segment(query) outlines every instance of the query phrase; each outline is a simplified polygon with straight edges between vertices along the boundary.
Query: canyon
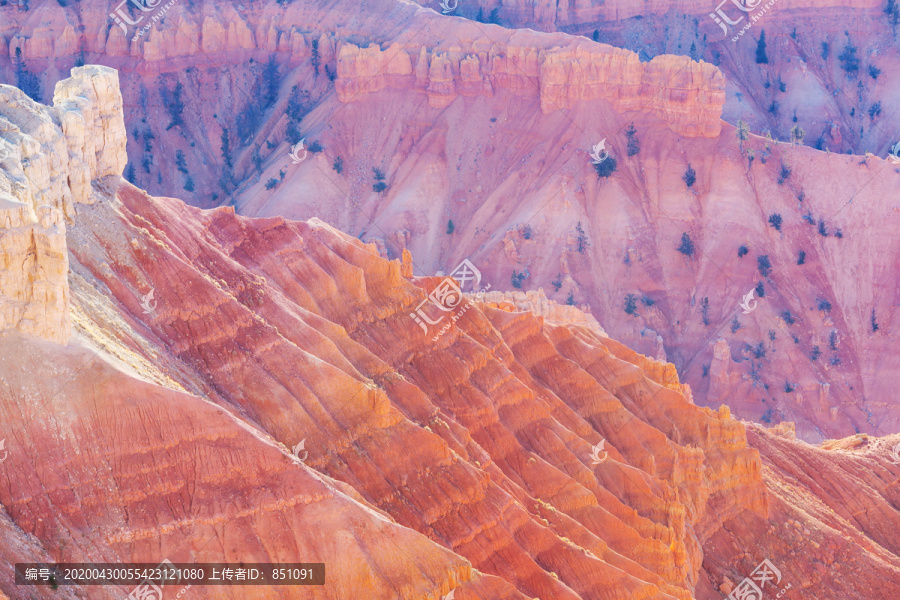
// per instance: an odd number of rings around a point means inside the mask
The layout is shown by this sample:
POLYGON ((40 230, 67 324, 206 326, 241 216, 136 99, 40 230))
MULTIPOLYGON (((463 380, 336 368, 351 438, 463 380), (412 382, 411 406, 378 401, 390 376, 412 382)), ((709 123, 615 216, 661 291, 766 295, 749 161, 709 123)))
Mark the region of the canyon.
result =
MULTIPOLYGON (((474 21, 477 5, 486 16, 498 6, 461 4, 459 16, 392 0, 357 5, 337 0, 327 3, 176 3, 141 37, 121 31, 101 4, 32 2, 23 10, 0 6, 0 76, 43 94, 75 64, 88 61, 118 68, 125 110, 129 181, 155 194, 182 197, 197 207, 231 206, 241 215, 305 220, 316 217, 377 247, 382 258, 396 259, 409 249, 417 276, 447 271, 467 257, 497 291, 531 291, 587 310, 610 335, 643 354, 673 363, 698 403, 714 408, 726 402, 740 418, 772 423, 793 421, 798 436, 811 443, 862 432, 881 435, 899 429, 890 383, 900 372, 893 346, 898 300, 894 265, 898 263, 897 211, 891 199, 898 168, 862 150, 890 145, 891 111, 867 117, 877 97, 888 100, 894 79, 886 49, 874 96, 864 84, 856 100, 836 91, 853 79, 838 66, 839 43, 834 42, 827 68, 799 61, 790 52, 816 55, 818 40, 804 38, 814 30, 835 36, 833 24, 850 11, 871 17, 874 39, 886 40, 891 28, 879 6, 832 2, 805 9, 785 1, 766 20, 811 23, 794 38, 768 29, 770 64, 756 64, 744 38, 732 49, 705 47, 691 57, 669 3, 655 3, 641 19, 623 5, 601 4, 604 44, 588 38, 597 6, 536 21, 510 4, 498 9, 500 25, 474 21), (801 127, 816 135, 808 119, 867 119, 878 125, 859 139, 843 121, 828 126, 823 151, 788 141, 793 104, 801 127), (608 179, 596 176, 588 153, 602 139, 617 165, 608 179), (739 303, 752 289, 760 305, 744 314, 739 303), (798 94, 813 84, 822 88, 801 108, 798 94), (306 143, 301 163, 290 160, 291 145, 306 143), (782 109, 778 117, 764 110, 776 92, 782 109)), ((692 2, 683 18, 707 8, 692 2)))
POLYGON ((609 335, 609 326, 532 290, 468 295, 466 312, 436 342, 409 317, 446 279, 418 276, 415 252, 384 259, 378 244, 360 240, 319 219, 250 218, 227 206, 205 210, 140 190, 115 173, 125 167, 125 116, 117 71, 93 64, 75 69, 55 87, 52 107, 31 102, 19 89, 0 87, 1 191, 5 202, 0 240, 2 264, 22 266, 2 287, 0 351, 0 438, 7 441, 0 482, 0 591, 8 598, 120 598, 127 589, 14 586, 12 564, 25 561, 325 562, 327 585, 302 589, 211 586, 189 590, 194 598, 355 598, 436 600, 452 592, 456 599, 718 599, 730 593, 765 560, 776 567, 784 598, 888 599, 900 592, 900 549, 892 532, 900 520, 900 466, 891 458, 900 436, 854 435, 815 446, 798 439, 789 422, 770 428, 737 420, 728 406, 699 407, 672 363, 638 354, 609 335), (309 453, 302 461, 289 450, 302 440, 309 453))
POLYGON ((125 178, 153 194, 180 197, 201 208, 232 206, 240 215, 304 220, 315 217, 376 246, 383 258, 396 259, 409 249, 417 276, 446 272, 468 257, 497 291, 530 291, 587 310, 608 334, 646 355, 673 363, 701 406, 729 405, 738 417, 765 423, 794 422, 798 436, 811 443, 861 433, 881 435, 900 429, 890 383, 900 374, 900 358, 892 351, 897 314, 898 212, 892 197, 898 173, 894 163, 862 152, 875 148, 883 157, 895 129, 888 106, 894 86, 892 26, 877 3, 824 2, 808 6, 782 0, 766 18, 769 63, 756 64, 753 45, 745 38, 699 44, 707 34, 722 34, 703 3, 691 2, 677 18, 670 3, 652 3, 639 16, 631 3, 581 3, 552 14, 539 5, 461 4, 453 15, 440 15, 437 7, 381 0, 360 5, 336 0, 325 3, 176 3, 143 35, 114 24, 105 5, 40 1, 0 7, 0 76, 42 94, 84 60, 119 70, 128 143, 125 178), (842 70, 836 21, 858 24, 846 43, 871 23, 871 40, 855 73, 842 70), (588 151, 602 140, 617 164, 609 178, 596 176, 588 151), (793 125, 824 136, 820 151, 789 139, 793 125), (814 65, 820 44, 815 31, 831 40, 830 59, 814 65), (759 307, 746 314, 739 305, 752 289, 759 307), (498 24, 476 22, 478 8, 483 17, 497 11, 498 24), (307 144, 297 164, 289 156, 300 140, 307 144), (776 29, 786 23, 803 23, 796 35, 776 29), (781 108, 777 115, 766 110, 774 100, 781 108), (882 72, 866 75, 869 62, 882 72))

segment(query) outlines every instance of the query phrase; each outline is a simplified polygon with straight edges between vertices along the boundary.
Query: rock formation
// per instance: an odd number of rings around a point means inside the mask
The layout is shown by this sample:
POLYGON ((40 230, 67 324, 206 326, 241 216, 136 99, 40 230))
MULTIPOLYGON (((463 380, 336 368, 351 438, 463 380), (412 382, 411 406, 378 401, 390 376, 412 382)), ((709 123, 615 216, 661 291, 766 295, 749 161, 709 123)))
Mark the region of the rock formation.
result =
POLYGON ((617 112, 642 111, 651 112, 667 122, 673 130, 687 137, 717 137, 721 127, 720 115, 724 98, 724 79, 714 66, 680 57, 661 56, 646 64, 641 63, 635 53, 589 43, 560 39, 522 36, 516 43, 496 44, 479 51, 477 40, 470 51, 454 46, 443 52, 427 52, 424 46, 408 53, 397 43, 380 50, 376 45, 362 49, 352 44, 344 44, 338 49, 336 91, 341 102, 363 101, 370 94, 385 89, 419 90, 427 95, 432 108, 446 108, 458 97, 492 96, 502 90, 515 96, 538 97, 543 114, 569 109, 577 102, 608 100, 617 112), (567 47, 549 46, 548 42, 568 43, 567 47))
MULTIPOLYGON (((884 157, 898 125, 886 109, 895 71, 885 53, 865 53, 859 36, 841 23, 864 14, 870 39, 893 43, 891 18, 872 2, 817 1, 807 10, 785 0, 736 43, 724 41, 705 4, 691 1, 675 11, 671 2, 546 4, 463 4, 450 16, 397 0, 337 1, 326 3, 174 4, 164 16, 121 31, 105 6, 79 3, 0 7, 0 74, 9 82, 42 73, 44 93, 79 60, 98 61, 120 67, 130 160, 125 177, 158 195, 186 197, 196 206, 229 205, 248 216, 318 217, 364 241, 383 244, 386 257, 416 256, 415 274, 432 274, 468 258, 482 266, 497 292, 526 268, 525 292, 543 288, 552 301, 585 306, 608 333, 641 353, 674 363, 699 404, 714 408, 726 401, 740 418, 795 422, 798 436, 808 441, 898 430, 891 384, 900 371, 890 332, 898 304, 892 295, 898 251, 892 197, 897 169, 882 158, 830 154, 779 141, 805 134, 807 144, 836 151, 875 149, 884 157), (597 178, 588 151, 602 139, 618 165, 609 178, 597 178), (749 289, 760 287, 766 295, 755 312, 745 316, 737 305, 749 289), (295 165, 287 155, 300 138, 321 149, 295 165), (756 63, 753 40, 764 26, 768 37, 767 63, 756 63), (508 237, 527 224, 536 232, 530 239, 508 237), (486 21, 497 8, 499 25, 475 22, 480 7, 486 21), (677 252, 684 234, 692 241, 693 256, 677 252), (510 28, 531 23, 549 33, 510 28), (738 119, 749 122, 750 134, 735 129, 738 119), (773 266, 764 276, 757 261, 765 259, 773 266), (776 215, 784 220, 777 230, 768 221, 776 215), (684 185, 689 166, 697 182, 684 185), (800 16, 809 27, 790 27, 800 16)), ((49 180, 62 195, 90 196, 89 179, 49 180)))
POLYGON ((103 67, 83 67, 73 70, 72 78, 58 82, 52 108, 35 103, 21 91, 11 86, 0 86, 0 246, 0 330, 12 329, 64 343, 68 340, 70 329, 68 270, 65 220, 74 216, 74 203, 91 203, 93 194, 92 181, 110 175, 120 175, 127 161, 124 149, 125 131, 118 77, 114 70, 103 67))
MULTIPOLYGON (((326 562, 327 585, 302 590, 303 597, 397 599, 441 598, 454 589, 460 599, 719 599, 766 557, 782 570, 785 584, 814 598, 870 599, 874 581, 887 597, 900 593, 898 549, 886 531, 900 518, 895 480, 900 468, 888 460, 893 439, 815 448, 786 436, 787 426, 772 434, 736 420, 726 405, 716 410, 693 405, 673 366, 643 357, 590 326, 554 323, 530 311, 555 312, 529 294, 510 298, 534 309, 509 311, 483 300, 423 309, 434 324, 424 330, 410 317, 443 279, 413 276, 414 254, 386 261, 376 248, 315 219, 246 218, 229 208, 201 211, 175 199, 150 196, 111 173, 91 184, 93 204, 77 204, 66 227, 74 343, 62 346, 26 330, 0 333, 0 434, 10 455, 0 465, 0 562, 5 573, 22 560, 218 562, 326 562), (288 450, 302 440, 310 453, 301 460, 288 450), (839 492, 856 475, 854 502, 839 492)), ((121 598, 126 589, 28 588, 33 597, 121 598)), ((299 597, 296 590, 240 588, 244 598, 299 597)), ((196 598, 234 598, 231 588, 210 586, 189 591, 196 598)), ((100 137, 106 125, 88 114, 86 137, 100 137)), ((18 599, 22 590, 0 576, 2 593, 18 599)), ((4 112, 4 119, 21 129, 27 114, 4 112)), ((4 173, 24 168, 17 156, 4 173)), ((85 71, 110 82, 109 71, 85 71)), ((55 150, 69 157, 70 143, 55 150)))

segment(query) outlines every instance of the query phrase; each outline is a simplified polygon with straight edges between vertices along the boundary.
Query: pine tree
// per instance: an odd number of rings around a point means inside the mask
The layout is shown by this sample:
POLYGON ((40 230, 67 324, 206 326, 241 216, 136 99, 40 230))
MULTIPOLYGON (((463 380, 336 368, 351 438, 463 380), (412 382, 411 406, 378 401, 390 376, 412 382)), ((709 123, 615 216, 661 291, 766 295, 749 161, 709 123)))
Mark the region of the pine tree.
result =
POLYGON ((312 64, 313 64, 316 76, 318 76, 319 72, 320 61, 319 44, 319 40, 315 39, 312 41, 311 58, 312 64))
POLYGON ((757 46, 755 59, 757 64, 768 64, 769 61, 766 52, 765 34, 764 30, 762 30, 757 46))

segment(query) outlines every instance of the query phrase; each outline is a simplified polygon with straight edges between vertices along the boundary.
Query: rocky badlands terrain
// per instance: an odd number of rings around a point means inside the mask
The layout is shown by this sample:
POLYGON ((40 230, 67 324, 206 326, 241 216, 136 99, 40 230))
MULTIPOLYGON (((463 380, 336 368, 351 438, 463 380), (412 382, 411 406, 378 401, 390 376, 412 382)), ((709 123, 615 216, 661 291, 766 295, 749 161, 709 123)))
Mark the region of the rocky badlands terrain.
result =
POLYGON ((816 447, 796 439, 790 425, 767 429, 737 421, 726 405, 714 410, 697 406, 672 365, 634 353, 586 318, 566 324, 571 307, 555 307, 530 294, 471 297, 465 315, 435 341, 408 317, 440 279, 414 277, 415 254, 386 261, 373 243, 363 243, 322 222, 239 217, 231 207, 201 211, 176 199, 151 196, 123 180, 126 135, 117 73, 106 67, 86 66, 56 85, 52 106, 40 106, 15 87, 0 87, 2 140, 0 260, 4 266, 0 376, 0 437, 7 441, 1 489, 0 589, 9 598, 120 598, 127 589, 23 587, 11 583, 12 564, 26 561, 325 562, 326 586, 301 588, 209 587, 188 589, 191 598, 370 598, 545 599, 722 598, 766 559, 778 568, 783 598, 893 598, 900 590, 898 466, 890 458, 900 435, 880 439, 860 435, 816 447), (300 461, 288 450, 302 440, 309 453, 300 461))
POLYGON ((0 2, 0 82, 0 125, 0 599, 123 598, 131 590, 113 586, 16 586, 12 565, 23 562, 324 562, 327 584, 313 587, 192 586, 181 598, 716 600, 735 594, 764 560, 779 572, 764 588, 764 598, 868 600, 900 597, 900 414, 894 388, 900 376, 896 339, 900 250, 899 165, 888 159, 895 48, 890 8, 873 3, 782 1, 739 41, 695 42, 721 32, 702 3, 462 4, 445 16, 440 6, 398 1, 175 2, 148 28, 118 26, 98 1, 0 2), (465 258, 480 271, 483 294, 467 294, 464 307, 434 326, 411 319, 465 258), (859 73, 842 69, 843 33, 859 45, 859 73), (595 169, 589 151, 603 139, 610 158, 595 169), (834 40, 826 66, 814 61, 821 37, 834 40), (762 25, 769 38, 766 63, 755 60, 762 25), (794 124, 810 132, 802 143, 788 134, 794 124), (829 127, 822 149, 814 123, 829 127))
POLYGON ((900 429, 892 383, 900 377, 896 340, 900 214, 895 197, 900 167, 885 158, 900 129, 891 105, 898 88, 893 3, 780 0, 734 43, 710 17, 707 4, 589 2, 551 6, 462 2, 447 15, 436 1, 423 6, 398 0, 234 3, 176 2, 154 21, 128 2, 120 11, 139 26, 116 25, 104 3, 31 0, 0 5, 0 77, 46 99, 74 65, 96 62, 119 70, 126 126, 126 179, 154 194, 178 197, 201 209, 228 205, 243 216, 320 219, 396 260, 410 250, 417 277, 449 271, 468 258, 496 291, 524 291, 585 309, 612 335, 640 353, 673 363, 699 404, 714 408, 726 402, 740 418, 766 423, 795 422, 798 437, 811 442, 861 433, 881 435, 900 429), (598 178, 588 152, 602 139, 617 168, 598 178), (739 305, 752 290, 756 309, 746 314, 739 305), (759 52, 762 28, 768 40, 759 52))

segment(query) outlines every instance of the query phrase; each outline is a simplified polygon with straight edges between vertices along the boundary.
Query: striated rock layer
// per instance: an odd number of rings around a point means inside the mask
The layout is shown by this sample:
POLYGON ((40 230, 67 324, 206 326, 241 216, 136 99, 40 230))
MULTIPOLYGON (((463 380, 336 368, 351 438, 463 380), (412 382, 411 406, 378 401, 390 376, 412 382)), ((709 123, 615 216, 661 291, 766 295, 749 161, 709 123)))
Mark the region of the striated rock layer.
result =
POLYGON ((685 57, 661 56, 646 64, 640 62, 637 54, 559 36, 553 41, 567 46, 542 49, 548 40, 533 36, 520 36, 506 44, 490 44, 490 39, 476 38, 470 52, 455 46, 443 51, 427 52, 424 46, 408 51, 396 43, 383 49, 373 46, 362 49, 352 44, 343 44, 338 49, 336 91, 341 102, 362 101, 369 94, 386 88, 423 91, 432 108, 445 108, 458 97, 492 96, 502 90, 517 96, 538 97, 544 114, 571 108, 579 101, 606 100, 618 111, 646 111, 668 121, 673 130, 682 135, 712 137, 719 135, 725 80, 711 64, 694 62, 685 57))
MULTIPOLYGON (((851 442, 815 449, 790 437, 788 428, 750 433, 765 455, 748 445, 748 432, 725 405, 715 411, 694 405, 672 365, 644 357, 587 326, 560 324, 487 298, 467 300, 448 311, 427 304, 425 331, 411 318, 442 278, 412 278, 413 254, 391 261, 380 258, 377 245, 364 243, 317 220, 249 219, 228 208, 202 211, 170 198, 153 198, 112 174, 92 184, 94 204, 78 204, 67 226, 74 342, 64 346, 12 329, 0 334, 0 438, 8 441, 0 482, 0 590, 17 599, 22 591, 10 582, 11 564, 24 560, 88 561, 325 561, 328 583, 319 589, 191 588, 196 598, 358 598, 435 600, 454 590, 460 599, 718 599, 765 557, 780 567, 794 597, 871 599, 874 581, 887 598, 900 593, 897 547, 882 531, 898 520, 897 466, 888 461, 889 446, 880 439, 863 454, 851 442), (836 487, 851 484, 854 472, 859 482, 851 499, 836 487), (291 455, 302 440, 302 456, 291 455)), ((32 597, 119 598, 128 591, 102 587, 89 590, 34 588, 32 597)))

